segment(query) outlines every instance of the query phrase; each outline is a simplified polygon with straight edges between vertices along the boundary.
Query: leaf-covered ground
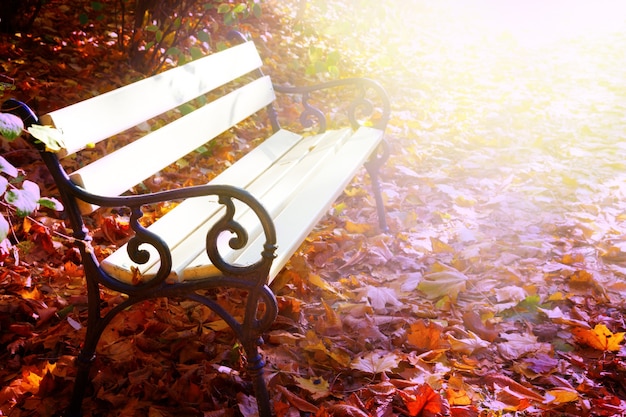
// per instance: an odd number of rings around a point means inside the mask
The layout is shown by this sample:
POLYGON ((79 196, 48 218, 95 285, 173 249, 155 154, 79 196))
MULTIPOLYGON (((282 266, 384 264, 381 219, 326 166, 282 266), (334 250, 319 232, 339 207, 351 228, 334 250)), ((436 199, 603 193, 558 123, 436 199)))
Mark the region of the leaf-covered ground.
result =
MULTIPOLYGON (((575 16, 563 8, 544 18, 540 9, 520 8, 512 18, 489 2, 409 2, 396 0, 388 2, 266 2, 262 19, 249 27, 264 53, 269 73, 283 82, 315 77, 369 75, 381 80, 390 93, 394 111, 388 134, 393 153, 382 175, 391 233, 378 234, 366 175, 357 178, 273 284, 279 299, 280 316, 262 347, 267 360, 268 382, 276 416, 476 416, 480 415, 617 416, 626 414, 626 351, 623 340, 626 285, 626 86, 625 31, 609 30, 614 18, 591 30, 596 11, 575 16), (504 32, 504 24, 526 13, 537 18, 504 32), (548 33, 544 28, 558 26, 554 18, 573 23, 548 33), (312 74, 315 65, 328 73, 312 74), (586 27, 575 37, 574 27, 586 27)), ((254 407, 238 345, 214 315, 190 302, 157 300, 126 311, 105 334, 100 345, 92 394, 84 406, 91 415, 206 416, 252 415, 254 407)), ((0 416, 49 416, 67 403, 74 356, 83 332, 85 300, 80 267, 59 218, 43 215, 15 226, 21 262, 6 258, 0 277, 0 416)), ((76 34, 63 45, 52 34, 58 14, 47 13, 43 17, 44 38, 3 41, 4 71, 17 88, 4 94, 25 95, 44 111, 122 84, 136 77, 120 59, 76 34)), ((93 218, 93 230, 104 254, 125 234, 124 223, 108 215, 93 218)), ((6 151, 38 183, 50 183, 31 155, 19 148, 6 151)), ((231 155, 245 138, 229 138, 215 156, 231 155)), ((238 309, 238 293, 223 294, 223 303, 238 309)), ((105 295, 107 304, 118 302, 114 294, 105 295)))

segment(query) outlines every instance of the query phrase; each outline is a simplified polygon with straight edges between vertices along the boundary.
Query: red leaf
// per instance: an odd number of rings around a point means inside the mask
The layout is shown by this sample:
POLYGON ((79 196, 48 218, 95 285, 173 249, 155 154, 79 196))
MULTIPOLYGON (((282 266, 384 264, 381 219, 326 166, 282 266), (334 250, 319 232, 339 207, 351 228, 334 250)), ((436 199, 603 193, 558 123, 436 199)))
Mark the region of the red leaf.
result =
POLYGON ((449 415, 450 409, 448 402, 438 394, 428 385, 423 385, 407 388, 401 391, 398 391, 406 406, 410 416, 415 417, 434 417, 446 415, 449 415))

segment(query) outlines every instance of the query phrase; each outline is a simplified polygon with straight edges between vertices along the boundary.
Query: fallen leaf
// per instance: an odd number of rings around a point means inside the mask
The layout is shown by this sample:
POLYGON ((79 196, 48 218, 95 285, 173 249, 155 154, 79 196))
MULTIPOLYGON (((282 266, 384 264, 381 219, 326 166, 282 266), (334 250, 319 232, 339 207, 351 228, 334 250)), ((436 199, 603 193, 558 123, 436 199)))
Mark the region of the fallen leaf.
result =
POLYGON ((489 322, 483 322, 479 314, 473 310, 470 309, 463 314, 463 322, 467 329, 471 330, 475 333, 481 338, 489 342, 493 342, 499 335, 499 332, 495 325, 489 322))
POLYGON ((369 352, 353 360, 351 364, 352 369, 360 370, 361 371, 376 374, 387 372, 399 366, 400 358, 395 354, 387 351, 377 350, 378 351, 369 352))
POLYGON ((347 232, 349 233, 358 234, 365 234, 372 230, 372 225, 368 223, 354 223, 350 221, 346 221, 345 227, 347 232))
POLYGON ((410 416, 435 417, 449 415, 449 405, 447 401, 438 394, 427 384, 417 386, 398 391, 408 411, 410 416))
POLYGON ((418 349, 428 351, 442 348, 449 347, 442 334, 443 330, 443 327, 437 323, 432 321, 421 320, 414 323, 412 323, 407 334, 407 339, 410 344, 418 348, 418 349))
POLYGON ((528 354, 548 353, 552 352, 552 346, 547 343, 538 342, 537 337, 531 334, 508 333, 504 333, 500 336, 508 341, 496 344, 498 351, 503 358, 509 360, 514 360, 528 354))
POLYGON ((490 374, 481 378, 484 384, 493 387, 497 386, 502 388, 506 388, 510 393, 514 393, 516 397, 525 398, 529 400, 542 402, 544 401, 544 397, 529 388, 524 386, 510 378, 504 375, 490 374))
POLYGON ((358 294, 362 297, 366 297, 374 309, 379 312, 385 312, 387 305, 398 307, 404 304, 397 299, 395 290, 390 288, 370 286, 366 286, 358 291, 358 294))
POLYGON ((308 277, 309 283, 315 286, 331 293, 341 298, 342 300, 346 298, 342 295, 330 284, 319 275, 317 274, 309 274, 308 277))
POLYGON ((558 388, 546 391, 546 402, 550 404, 560 404, 577 401, 580 398, 576 390, 564 388, 558 388))
POLYGON ((369 417, 369 415, 358 408, 354 406, 346 404, 334 404, 329 406, 327 410, 330 416, 337 417, 369 417))
POLYGON ((312 394, 312 398, 317 400, 325 397, 331 394, 329 390, 330 386, 328 381, 321 377, 313 377, 309 378, 295 377, 294 380, 299 387, 307 391, 312 394))
POLYGON ((237 398, 239 411, 245 416, 255 417, 259 416, 258 411, 256 398, 252 396, 246 395, 240 392, 241 393, 237 393, 237 398))
POLYGON ((319 408, 300 397, 292 393, 283 386, 279 385, 278 384, 277 388, 292 406, 302 412, 317 413, 319 408))
POLYGON ((490 342, 482 339, 477 335, 470 331, 468 334, 469 337, 458 339, 449 334, 446 337, 447 342, 449 343, 452 351, 457 352, 468 355, 474 354, 474 351, 486 348, 490 346, 490 342))
POLYGON ((625 332, 613 333, 603 324, 597 324, 594 329, 576 328, 572 330, 577 342, 588 346, 598 350, 607 351, 620 351, 622 341, 624 340, 625 332))
POLYGON ((445 296, 449 296, 452 300, 455 300, 460 292, 466 289, 466 285, 468 278, 466 275, 456 270, 451 269, 443 271, 430 273, 423 276, 423 280, 418 284, 417 288, 424 293, 425 293, 428 298, 435 299, 445 296))

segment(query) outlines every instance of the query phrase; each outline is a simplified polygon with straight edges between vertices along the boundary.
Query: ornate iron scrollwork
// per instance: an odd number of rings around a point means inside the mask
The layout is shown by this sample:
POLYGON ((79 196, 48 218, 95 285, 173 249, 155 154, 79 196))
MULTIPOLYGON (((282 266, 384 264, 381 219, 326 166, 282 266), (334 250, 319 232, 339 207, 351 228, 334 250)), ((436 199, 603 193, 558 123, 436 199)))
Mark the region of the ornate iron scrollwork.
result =
POLYGON ((316 85, 300 87, 282 86, 274 86, 275 90, 280 93, 291 94, 298 94, 302 96, 302 105, 304 109, 300 115, 300 121, 303 127, 308 128, 312 127, 315 120, 318 125, 318 133, 323 133, 327 129, 328 123, 326 116, 321 110, 310 103, 311 93, 316 91, 339 87, 352 87, 356 89, 355 96, 349 104, 347 108, 347 116, 354 130, 362 124, 358 119, 358 114, 361 113, 365 116, 372 116, 375 112, 378 106, 381 110, 380 118, 373 125, 377 128, 384 129, 389 119, 390 113, 390 106, 388 97, 381 85, 374 81, 366 78, 350 78, 327 82, 316 85), (368 93, 377 99, 377 105, 368 97, 368 93))
POLYGON ((316 120, 318 127, 319 125, 318 131, 320 133, 325 131, 327 127, 327 121, 326 116, 321 110, 316 107, 312 106, 309 102, 310 97, 309 92, 303 92, 302 103, 304 109, 300 115, 299 119, 302 126, 306 128, 310 128, 314 126, 316 120))
POLYGON ((155 277, 142 285, 142 288, 153 287, 163 282, 170 274, 172 267, 172 263, 171 252, 167 244, 158 236, 148 230, 139 223, 139 219, 144 215, 140 207, 133 207, 130 221, 130 225, 135 234, 127 243, 127 252, 131 260, 139 264, 146 264, 150 259, 150 252, 139 247, 145 243, 156 249, 159 255, 160 266, 155 277))
POLYGON ((219 250, 218 239, 221 234, 225 232, 229 232, 235 235, 229 240, 229 246, 235 250, 244 248, 248 243, 248 234, 244 227, 234 219, 236 210, 233 198, 241 201, 253 210, 256 214, 267 236, 271 236, 275 233, 273 223, 271 219, 263 207, 249 195, 241 193, 236 193, 239 195, 219 195, 219 203, 225 206, 226 209, 224 214, 208 232, 206 238, 206 250, 210 260, 219 270, 228 275, 235 276, 246 276, 253 272, 257 272, 266 268, 268 272, 276 250, 275 239, 270 238, 266 243, 264 249, 261 254, 261 259, 255 263, 250 265, 234 265, 225 261, 221 255, 219 250))

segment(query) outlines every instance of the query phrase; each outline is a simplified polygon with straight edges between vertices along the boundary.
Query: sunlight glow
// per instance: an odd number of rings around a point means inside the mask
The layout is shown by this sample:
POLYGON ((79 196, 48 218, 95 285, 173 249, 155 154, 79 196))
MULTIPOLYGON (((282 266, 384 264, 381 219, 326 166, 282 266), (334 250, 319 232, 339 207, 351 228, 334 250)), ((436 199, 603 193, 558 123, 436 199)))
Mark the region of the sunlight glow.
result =
POLYGON ((583 37, 593 37, 624 29, 626 25, 626 1, 619 0, 478 0, 471 4, 485 28, 493 30, 502 35, 511 35, 521 46, 534 47, 539 47, 558 41, 583 37))

